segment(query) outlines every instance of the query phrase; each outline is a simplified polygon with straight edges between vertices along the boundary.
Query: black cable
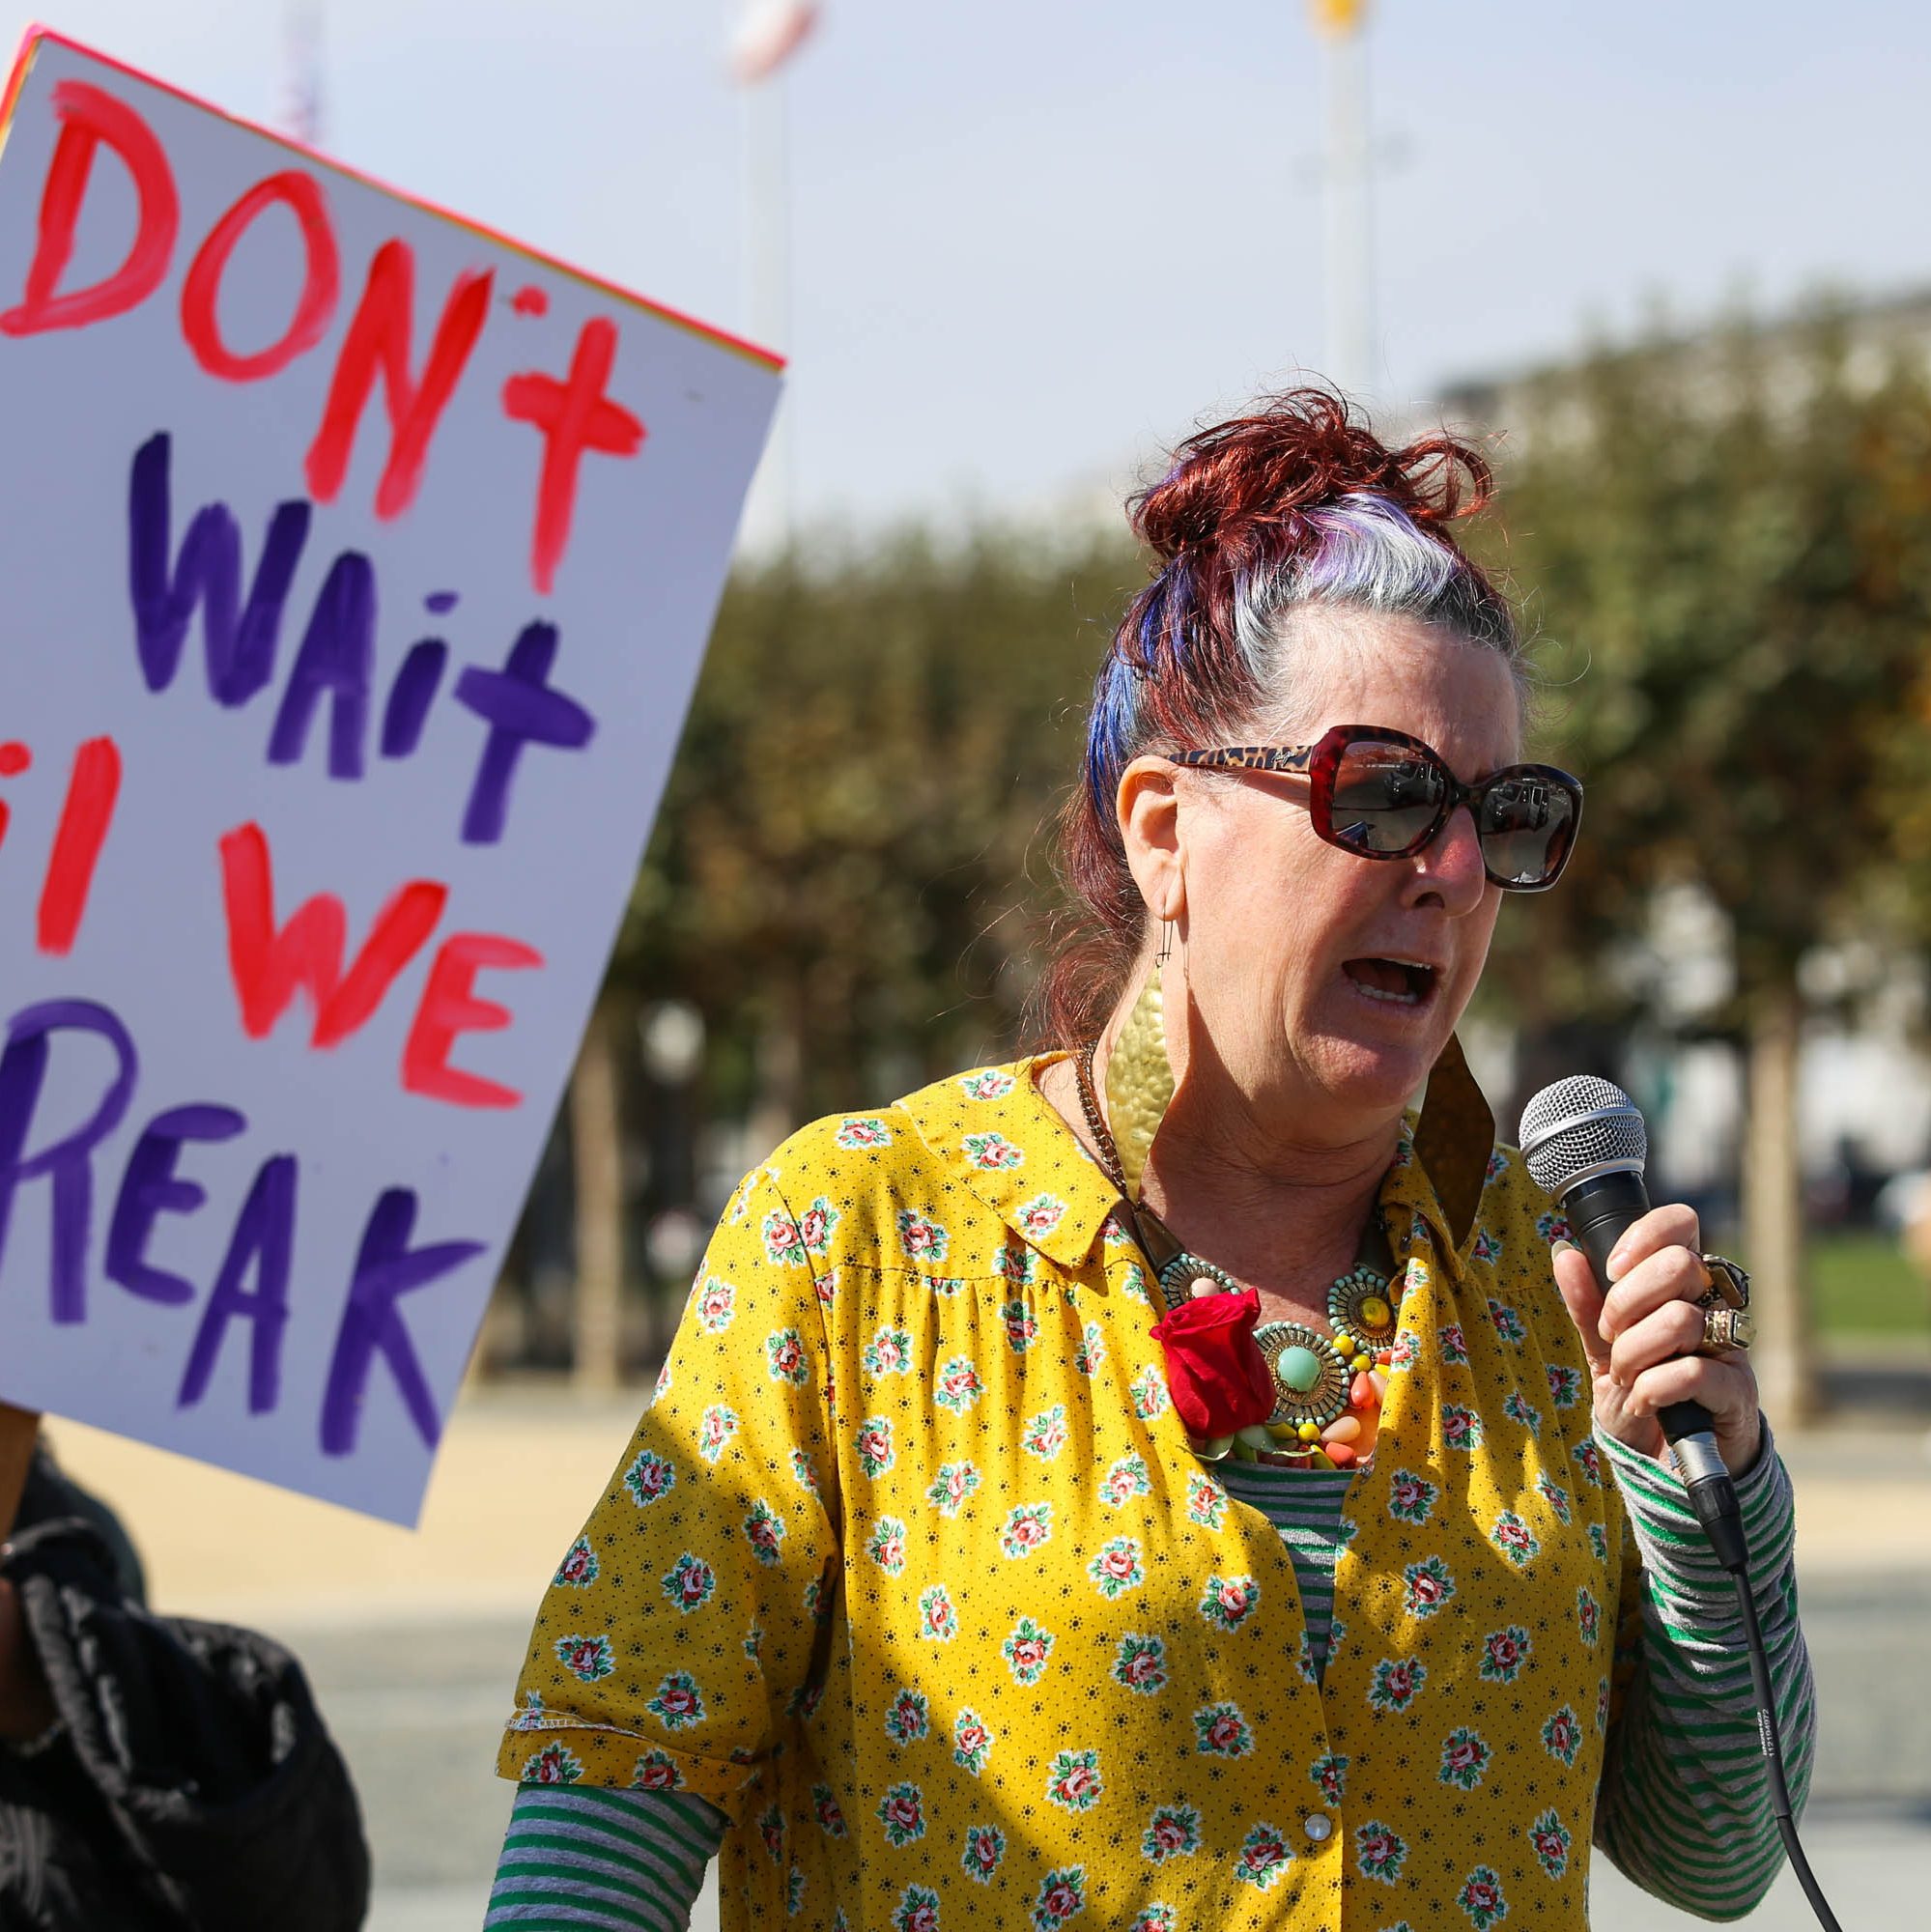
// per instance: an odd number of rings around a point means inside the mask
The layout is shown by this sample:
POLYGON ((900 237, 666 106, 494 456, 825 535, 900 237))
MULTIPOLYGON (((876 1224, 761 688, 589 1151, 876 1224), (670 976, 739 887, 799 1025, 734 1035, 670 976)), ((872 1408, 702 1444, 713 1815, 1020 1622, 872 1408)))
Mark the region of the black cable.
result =
POLYGON ((1783 1766, 1770 1670, 1752 1590, 1745 1567, 1738 1565, 1730 1570, 1744 1624, 1747 1647, 1748 1663, 1773 1812, 1791 1866, 1824 1932, 1841 1932, 1841 1928, 1822 1893, 1798 1839, 1783 1766))
POLYGON ((1707 1473, 1691 1475, 1686 1486, 1687 1496, 1721 1567, 1729 1574, 1737 1592, 1745 1632, 1755 1712, 1774 1815, 1792 1869, 1825 1932, 1842 1932, 1822 1893, 1798 1840, 1784 1771, 1769 1663, 1747 1570, 1747 1546, 1734 1482, 1718 1461, 1712 1444, 1707 1473))

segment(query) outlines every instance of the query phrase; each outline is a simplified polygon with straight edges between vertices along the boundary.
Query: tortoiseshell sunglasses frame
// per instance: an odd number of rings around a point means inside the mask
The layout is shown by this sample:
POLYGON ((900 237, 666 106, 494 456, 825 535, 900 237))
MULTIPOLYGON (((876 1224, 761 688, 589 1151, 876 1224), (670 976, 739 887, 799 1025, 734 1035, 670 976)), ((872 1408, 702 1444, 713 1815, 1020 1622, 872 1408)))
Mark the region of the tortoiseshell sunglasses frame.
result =
POLYGON ((1506 892, 1546 892, 1558 881, 1572 852, 1582 814, 1583 791, 1579 779, 1549 765, 1520 764, 1505 767, 1473 783, 1462 783, 1427 742, 1389 727, 1337 724, 1313 744, 1290 747, 1239 746, 1170 753, 1168 762, 1198 769, 1307 775, 1312 782, 1308 807, 1316 835, 1338 848, 1371 861, 1409 858, 1429 847, 1457 809, 1467 804, 1476 826, 1487 879, 1506 892), (1397 850, 1367 849, 1337 835, 1332 818, 1333 786, 1343 754, 1349 746, 1367 741, 1389 744, 1416 753, 1439 774, 1444 792, 1434 817, 1417 838, 1397 850), (1502 877, 1492 867, 1481 839, 1481 809, 1491 789, 1504 781, 1525 781, 1547 785, 1568 796, 1571 808, 1570 821, 1548 873, 1537 880, 1523 881, 1502 877))

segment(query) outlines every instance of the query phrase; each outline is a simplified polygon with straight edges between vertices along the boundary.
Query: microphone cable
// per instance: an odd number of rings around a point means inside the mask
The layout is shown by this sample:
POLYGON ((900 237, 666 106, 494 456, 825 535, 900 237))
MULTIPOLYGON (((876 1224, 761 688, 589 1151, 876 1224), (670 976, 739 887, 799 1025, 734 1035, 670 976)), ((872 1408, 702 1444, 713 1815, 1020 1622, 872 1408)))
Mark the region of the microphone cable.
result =
MULTIPOLYGON (((1542 1089, 1524 1108, 1519 1139, 1532 1179, 1562 1207, 1600 1284, 1608 1284, 1606 1259, 1617 1237, 1650 1209, 1643 1179, 1648 1151, 1646 1125, 1636 1105, 1613 1082, 1578 1075, 1542 1089)), ((1695 1403, 1667 1404, 1660 1414, 1689 1501, 1721 1568, 1729 1575, 1737 1596, 1745 1634, 1754 1710, 1773 1813, 1791 1868, 1824 1932, 1843 1932, 1809 1866, 1798 1836, 1785 1774, 1770 1664, 1747 1570, 1747 1543, 1733 1481, 1717 1451, 1708 1411, 1695 1403)))

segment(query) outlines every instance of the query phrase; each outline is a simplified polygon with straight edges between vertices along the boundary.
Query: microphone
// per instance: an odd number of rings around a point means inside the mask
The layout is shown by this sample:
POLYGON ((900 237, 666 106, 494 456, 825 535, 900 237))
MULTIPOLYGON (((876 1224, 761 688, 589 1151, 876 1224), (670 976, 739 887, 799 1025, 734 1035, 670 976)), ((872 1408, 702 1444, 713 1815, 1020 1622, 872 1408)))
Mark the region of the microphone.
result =
MULTIPOLYGON (((1636 1105, 1613 1082, 1580 1075, 1553 1083, 1538 1092, 1523 1109, 1519 1139, 1531 1179, 1557 1201, 1604 1293, 1610 1285, 1606 1260, 1620 1236, 1651 1208, 1643 1179, 1648 1151, 1646 1125, 1636 1105)), ((1747 1558, 1734 1486, 1717 1445, 1710 1412, 1698 1402, 1682 1401, 1662 1406, 1658 1413, 1692 1507, 1724 1569, 1740 1572, 1747 1558)))

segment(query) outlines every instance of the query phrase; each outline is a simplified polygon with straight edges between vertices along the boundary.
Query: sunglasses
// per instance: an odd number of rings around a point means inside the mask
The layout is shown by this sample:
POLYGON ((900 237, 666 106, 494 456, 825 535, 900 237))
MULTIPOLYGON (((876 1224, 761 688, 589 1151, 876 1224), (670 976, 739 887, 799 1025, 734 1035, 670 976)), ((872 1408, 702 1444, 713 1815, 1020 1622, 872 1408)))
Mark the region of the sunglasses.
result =
POLYGON ((1304 774, 1311 783, 1309 806, 1314 831, 1325 841, 1365 859, 1391 860, 1413 856, 1431 845, 1459 806, 1470 807, 1488 881, 1509 892, 1537 892, 1554 885, 1570 855, 1581 814, 1582 787, 1576 778, 1552 767, 1527 764, 1505 767, 1472 784, 1461 783, 1431 746, 1391 728, 1339 724, 1312 745, 1292 747, 1235 747, 1172 753, 1169 762, 1200 769, 1304 774))

